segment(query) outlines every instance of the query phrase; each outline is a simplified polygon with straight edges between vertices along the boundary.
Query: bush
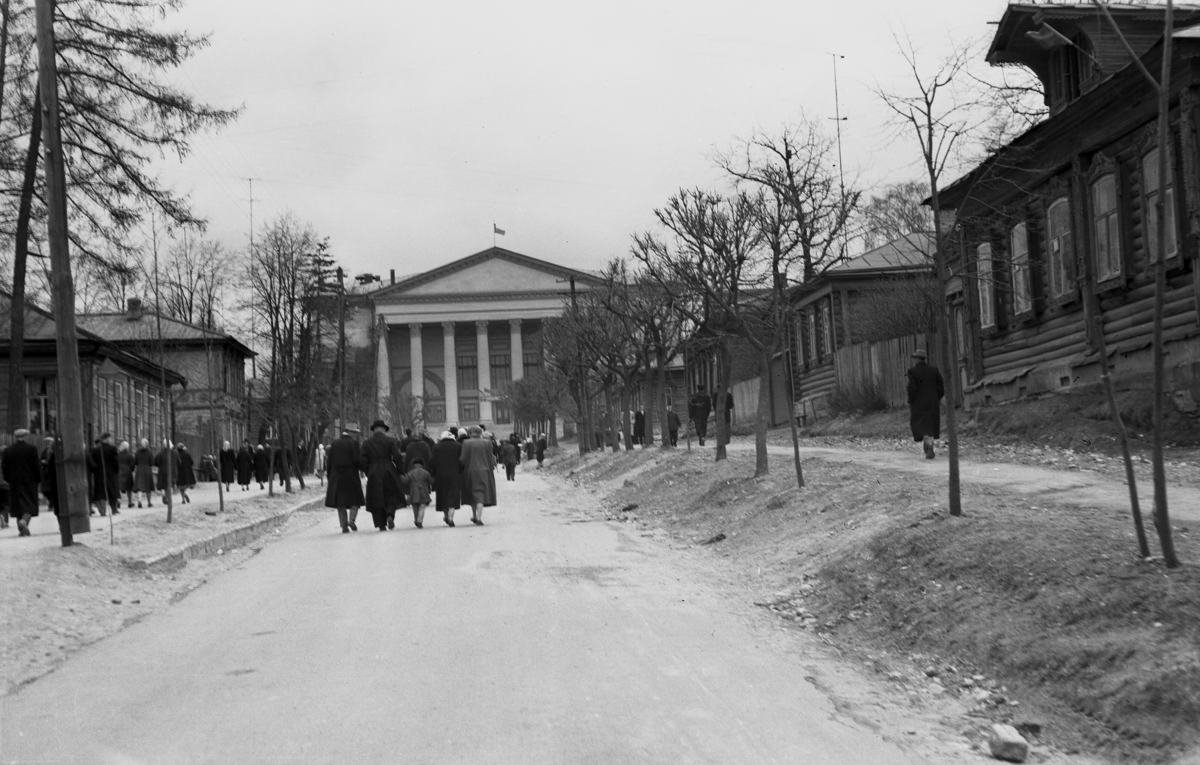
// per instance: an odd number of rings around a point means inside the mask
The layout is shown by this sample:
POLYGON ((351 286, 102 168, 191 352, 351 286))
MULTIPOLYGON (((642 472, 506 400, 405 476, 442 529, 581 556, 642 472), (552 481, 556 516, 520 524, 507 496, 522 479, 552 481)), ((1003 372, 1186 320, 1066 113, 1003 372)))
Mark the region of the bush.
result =
POLYGON ((829 397, 829 404, 832 411, 836 413, 852 413, 886 411, 889 407, 888 400, 878 385, 872 380, 847 383, 839 383, 829 397))

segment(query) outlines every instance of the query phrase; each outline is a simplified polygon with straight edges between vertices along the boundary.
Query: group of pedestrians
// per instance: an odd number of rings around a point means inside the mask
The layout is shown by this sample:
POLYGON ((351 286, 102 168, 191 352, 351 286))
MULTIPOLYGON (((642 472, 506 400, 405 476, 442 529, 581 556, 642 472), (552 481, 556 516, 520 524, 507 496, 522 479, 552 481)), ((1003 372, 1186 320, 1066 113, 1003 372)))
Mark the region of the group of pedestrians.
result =
POLYGON ((251 491, 251 483, 258 483, 258 488, 262 490, 277 477, 282 485, 285 477, 285 462, 294 468, 294 464, 290 450, 272 449, 270 454, 263 443, 252 446, 248 439, 244 439, 239 449, 235 451, 228 440, 224 441, 218 456, 219 473, 218 480, 225 485, 226 491, 231 491, 231 485, 236 481, 240 491, 251 491))

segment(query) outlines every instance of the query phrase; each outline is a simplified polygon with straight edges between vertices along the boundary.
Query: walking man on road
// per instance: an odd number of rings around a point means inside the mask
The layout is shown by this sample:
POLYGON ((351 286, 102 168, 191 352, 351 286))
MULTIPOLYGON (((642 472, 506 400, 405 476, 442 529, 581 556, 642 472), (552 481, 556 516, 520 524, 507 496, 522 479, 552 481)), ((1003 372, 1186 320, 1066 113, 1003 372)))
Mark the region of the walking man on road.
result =
POLYGON ((346 430, 330 447, 328 464, 329 480, 326 492, 325 506, 337 509, 339 523, 344 534, 352 530, 357 531, 355 520, 358 508, 365 504, 365 500, 359 474, 362 463, 359 445, 346 430))
POLYGON ((37 448, 25 441, 30 432, 25 429, 18 429, 14 431, 15 442, 5 449, 0 460, 0 469, 9 485, 10 514, 17 519, 19 536, 30 536, 29 522, 32 517, 38 515, 38 490, 41 477, 41 464, 37 448))
POLYGON ((914 441, 923 443, 925 458, 931 459, 935 458, 934 447, 934 440, 940 437, 940 401, 944 395, 944 386, 943 379, 938 369, 928 364, 926 350, 918 349, 911 355, 915 360, 915 365, 907 371, 907 392, 910 409, 910 423, 914 441))
POLYGON ((389 427, 383 420, 376 420, 371 427, 372 435, 366 440, 361 449, 362 467, 367 476, 365 502, 367 509, 372 515, 376 528, 381 531, 393 529, 396 510, 406 504, 401 481, 401 470, 405 460, 398 441, 388 435, 389 427))
POLYGON ((712 404, 703 384, 700 384, 689 400, 689 418, 694 424, 700 446, 704 446, 707 432, 708 419, 712 404))

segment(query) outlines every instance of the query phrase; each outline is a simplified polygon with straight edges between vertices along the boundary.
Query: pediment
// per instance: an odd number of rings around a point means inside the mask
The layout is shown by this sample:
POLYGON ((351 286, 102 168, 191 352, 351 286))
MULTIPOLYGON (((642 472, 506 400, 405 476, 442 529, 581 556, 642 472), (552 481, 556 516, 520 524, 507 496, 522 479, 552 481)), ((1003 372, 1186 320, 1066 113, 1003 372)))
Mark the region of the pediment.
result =
POLYGON ((428 281, 400 291, 398 296, 414 296, 444 294, 472 294, 506 292, 562 291, 564 287, 555 274, 499 258, 491 258, 435 277, 428 281))

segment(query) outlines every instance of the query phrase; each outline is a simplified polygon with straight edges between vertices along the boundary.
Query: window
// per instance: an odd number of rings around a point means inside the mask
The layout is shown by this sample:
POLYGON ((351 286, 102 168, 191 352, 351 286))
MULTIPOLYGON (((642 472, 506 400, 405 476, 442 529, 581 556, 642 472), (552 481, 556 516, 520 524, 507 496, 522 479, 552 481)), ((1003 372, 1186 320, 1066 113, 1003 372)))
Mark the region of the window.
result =
POLYGON ((145 392, 139 384, 135 389, 134 394, 134 437, 140 439, 149 437, 149 435, 145 430, 146 415, 145 410, 145 392))
POLYGON ((27 389, 28 413, 29 430, 35 434, 49 434, 57 431, 57 414, 56 379, 52 377, 26 377, 27 389))
POLYGON ((1115 174, 1107 174, 1092 184, 1091 191, 1095 249, 1094 255, 1096 280, 1101 282, 1120 275, 1122 257, 1115 174))
POLYGON ((984 328, 996 327, 994 303, 994 291, 992 250, 990 242, 977 246, 977 276, 978 294, 980 306, 980 325, 984 328))
POLYGON ((832 334, 831 306, 829 301, 822 301, 820 312, 821 357, 827 357, 833 353, 832 334))
POLYGON ((539 370, 541 365, 540 354, 537 352, 525 352, 523 356, 524 375, 527 377, 539 370))
POLYGON ((1013 227, 1010 234, 1010 267, 1013 295, 1013 314, 1019 314, 1031 311, 1033 307, 1027 228, 1026 224, 1022 222, 1013 227))
POLYGON ((818 363, 817 344, 817 338, 816 315, 815 309, 809 309, 806 314, 808 333, 808 354, 806 358, 809 365, 818 363))
POLYGON ((1060 297, 1068 293, 1072 286, 1070 268, 1074 251, 1070 217, 1070 208, 1066 197, 1062 197, 1052 203, 1047 212, 1047 235, 1049 250, 1048 263, 1050 294, 1054 297, 1060 297))
POLYGON ((1072 44, 1060 46, 1052 52, 1049 58, 1049 88, 1052 105, 1057 109, 1078 98, 1081 93, 1081 84, 1091 75, 1091 43, 1085 35, 1078 33, 1068 36, 1072 44))
POLYGON ((438 402, 427 402, 424 407, 425 422, 444 422, 446 418, 445 415, 445 403, 440 401, 438 402))
POLYGON ((119 433, 114 433, 120 441, 129 438, 132 430, 128 415, 128 411, 124 397, 125 393, 123 384, 114 382, 113 386, 115 402, 114 431, 119 431, 119 433))
POLYGON ((510 353, 490 354, 490 364, 491 382, 494 389, 498 389, 502 386, 511 382, 512 378, 512 370, 510 353))
MULTIPOLYGON (((1159 191, 1158 158, 1158 150, 1156 149, 1144 156, 1142 163, 1142 178, 1145 214, 1143 218, 1144 224, 1143 240, 1146 244, 1146 254, 1149 263, 1156 262, 1158 241, 1158 216, 1156 204, 1159 191)), ((1168 175, 1164 205, 1166 238, 1165 245, 1165 257, 1170 258, 1177 254, 1177 238, 1176 231, 1173 186, 1173 172, 1168 155, 1168 175)))
POLYGON ((477 401, 461 401, 459 407, 460 412, 459 421, 472 424, 477 423, 479 419, 479 406, 477 401))
POLYGON ((511 424, 512 420, 511 412, 508 406, 498 402, 493 402, 493 417, 495 424, 511 424))
POLYGON ((461 391, 478 389, 478 372, 475 355, 464 356, 458 356, 457 365, 458 389, 461 391))

